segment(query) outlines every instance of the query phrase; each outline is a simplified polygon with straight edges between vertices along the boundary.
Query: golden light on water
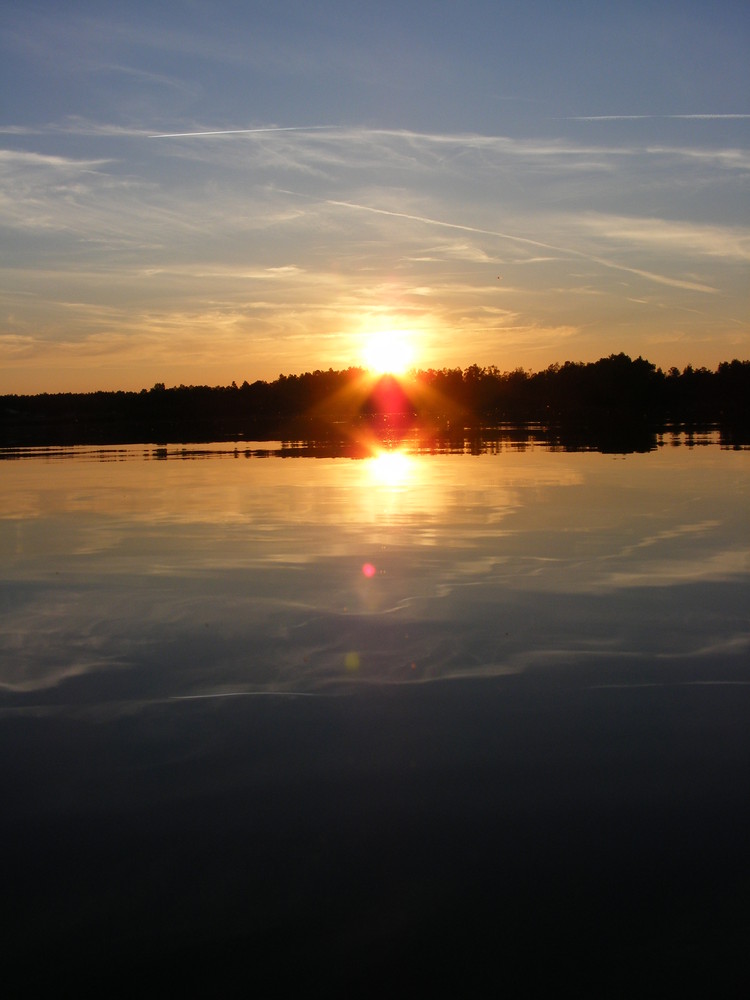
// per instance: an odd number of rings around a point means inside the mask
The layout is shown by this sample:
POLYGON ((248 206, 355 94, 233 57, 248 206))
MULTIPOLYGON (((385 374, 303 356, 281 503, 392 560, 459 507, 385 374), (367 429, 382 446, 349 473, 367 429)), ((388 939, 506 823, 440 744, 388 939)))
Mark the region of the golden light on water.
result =
MULTIPOLYGON (((373 539, 379 546, 389 546, 394 540, 393 530, 399 530, 416 516, 416 510, 423 510, 423 504, 432 502, 432 498, 426 490, 422 477, 423 466, 419 457, 409 454, 406 450, 375 447, 371 456, 363 461, 361 487, 359 494, 360 511, 372 525, 373 539)), ((374 569, 373 574, 363 568, 363 572, 366 577, 374 576, 381 568, 374 548, 368 555, 374 569)))
POLYGON ((368 459, 368 471, 373 481, 378 485, 392 488, 406 486, 414 476, 415 459, 402 450, 383 450, 376 453, 372 458, 368 459))

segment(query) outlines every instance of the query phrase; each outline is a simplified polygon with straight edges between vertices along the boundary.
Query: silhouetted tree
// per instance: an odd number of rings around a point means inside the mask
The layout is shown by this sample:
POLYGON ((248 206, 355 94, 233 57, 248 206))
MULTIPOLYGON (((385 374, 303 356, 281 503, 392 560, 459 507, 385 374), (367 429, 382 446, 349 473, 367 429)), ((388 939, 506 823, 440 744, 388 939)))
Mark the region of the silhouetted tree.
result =
POLYGON ((681 372, 674 366, 665 373, 643 358, 619 353, 589 363, 566 361, 533 374, 521 368, 501 373, 496 366, 417 370, 404 379, 385 376, 375 380, 361 368, 331 369, 279 376, 273 383, 259 380, 221 387, 154 384, 150 390, 0 397, 0 444, 22 443, 197 440, 243 435, 259 438, 301 433, 394 413, 459 427, 474 423, 534 421, 567 428, 568 441, 586 428, 608 428, 612 434, 638 425, 644 434, 652 424, 664 420, 692 424, 712 422, 740 428, 750 425, 750 361, 721 362, 716 372, 687 365, 681 372))

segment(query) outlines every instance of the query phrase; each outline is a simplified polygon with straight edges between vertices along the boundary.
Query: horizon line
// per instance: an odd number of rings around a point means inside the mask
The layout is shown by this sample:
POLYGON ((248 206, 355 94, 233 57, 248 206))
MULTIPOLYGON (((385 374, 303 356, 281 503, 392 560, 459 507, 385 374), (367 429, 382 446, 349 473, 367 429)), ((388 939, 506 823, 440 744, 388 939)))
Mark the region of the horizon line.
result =
MULTIPOLYGON (((407 382, 411 379, 432 372, 467 371, 477 368, 483 372, 498 373, 503 377, 521 371, 528 377, 540 376, 553 368, 562 368, 568 365, 585 367, 594 366, 603 361, 624 358, 633 363, 644 362, 653 368, 655 372, 667 376, 675 369, 681 377, 689 371, 695 372, 702 371, 717 376, 722 366, 737 364, 750 366, 750 358, 735 357, 718 362, 713 368, 689 362, 680 367, 674 364, 667 367, 657 364, 640 354, 636 358, 626 351, 622 350, 599 356, 595 361, 577 360, 553 361, 543 368, 526 368, 522 366, 502 371, 494 364, 481 365, 475 362, 465 366, 457 365, 425 368, 415 364, 401 374, 393 372, 379 372, 362 364, 351 364, 341 368, 320 368, 287 372, 272 379, 256 378, 252 384, 245 378, 241 384, 253 385, 257 382, 272 384, 282 379, 300 378, 306 375, 327 374, 345 374, 356 370, 379 379, 385 377, 407 382)), ((155 382, 153 386, 127 389, 59 390, 40 390, 36 392, 0 392, 0 399, 8 397, 66 396, 84 396, 113 393, 141 394, 161 390, 166 391, 203 388, 223 390, 238 387, 236 380, 229 384, 185 383, 168 385, 161 381, 155 382)))

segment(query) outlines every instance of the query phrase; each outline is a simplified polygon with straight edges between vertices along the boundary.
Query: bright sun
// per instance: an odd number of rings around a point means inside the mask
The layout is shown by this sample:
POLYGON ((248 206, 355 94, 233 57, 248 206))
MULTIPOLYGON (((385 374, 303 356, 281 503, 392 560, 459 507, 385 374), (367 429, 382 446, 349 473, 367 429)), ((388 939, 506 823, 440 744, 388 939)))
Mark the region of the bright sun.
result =
POLYGON ((407 332, 399 330, 382 330, 369 334, 363 350, 363 357, 366 367, 375 374, 385 374, 402 375, 409 369, 413 360, 413 351, 407 332))

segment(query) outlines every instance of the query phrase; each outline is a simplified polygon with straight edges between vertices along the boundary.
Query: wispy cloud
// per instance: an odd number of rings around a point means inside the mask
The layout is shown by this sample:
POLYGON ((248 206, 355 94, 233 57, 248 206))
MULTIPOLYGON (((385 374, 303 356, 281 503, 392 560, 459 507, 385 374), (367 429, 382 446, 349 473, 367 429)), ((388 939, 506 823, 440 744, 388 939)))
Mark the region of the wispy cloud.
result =
POLYGON ((690 114, 662 114, 608 115, 578 116, 566 116, 555 120, 580 121, 610 121, 633 120, 662 119, 666 120, 673 119, 700 120, 721 120, 750 119, 750 113, 714 113, 710 114, 704 113, 692 113, 690 114))
POLYGON ((719 290, 715 287, 698 282, 657 273, 612 262, 602 258, 592 257, 591 260, 605 267, 631 274, 651 282, 675 288, 710 294, 716 294, 719 290))
POLYGON ((107 164, 111 160, 105 159, 83 159, 67 157, 59 155, 42 154, 31 151, 17 150, 0 150, 0 166, 10 167, 19 166, 25 169, 38 168, 65 173, 89 171, 107 164))
POLYGON ((89 121, 79 116, 70 116, 59 122, 53 122, 40 125, 0 125, 0 134, 12 136, 49 136, 53 137, 64 136, 131 138, 145 138, 149 136, 149 130, 132 126, 89 121))
POLYGON ((649 145, 644 148, 644 152, 649 156, 660 159, 665 162, 680 160, 702 162, 709 166, 715 164, 729 170, 736 170, 750 172, 750 150, 739 148, 713 148, 657 146, 649 145))
POLYGON ((208 373, 219 355, 233 359, 232 378, 245 369, 263 378, 310 365, 352 363, 352 344, 365 321, 409 323, 422 329, 429 363, 546 363, 561 356, 597 357, 604 334, 620 348, 646 354, 660 364, 682 363, 682 357, 650 355, 657 338, 683 346, 704 335, 705 314, 689 313, 697 295, 712 294, 713 328, 724 330, 743 310, 738 274, 750 251, 743 226, 701 223, 685 190, 711 186, 711 206, 744 183, 740 170, 723 170, 736 151, 706 147, 684 148, 483 134, 298 124, 221 129, 199 120, 175 133, 124 127, 79 117, 43 126, 6 126, 7 149, 0 151, 0 219, 24 255, 6 259, 0 305, 7 337, 0 345, 8 371, 22 360, 95 368, 107 353, 124 368, 149 357, 154 367, 137 385, 170 378, 164 368, 177 345, 208 373), (660 214, 649 212, 657 191, 660 214))
POLYGON ((581 228, 613 240, 644 246, 651 246, 678 256, 694 254, 750 261, 750 229, 733 226, 709 225, 651 217, 621 216, 588 213, 580 218, 581 228))
POLYGON ((189 132, 156 134, 147 136, 151 138, 174 138, 197 137, 207 137, 225 135, 247 134, 279 132, 330 130, 340 128, 340 126, 324 125, 313 125, 311 126, 276 126, 256 128, 189 132))
POLYGON ((328 203, 334 206, 402 219, 428 225, 468 232, 555 251, 571 256, 582 258, 607 268, 632 274, 650 281, 673 287, 712 294, 718 289, 703 283, 673 277, 630 266, 583 250, 559 246, 504 232, 486 229, 420 216, 358 204, 331 200, 328 203))
MULTIPOLYGON (((440 220, 428 217, 393 211, 371 206, 331 199, 326 202, 333 206, 367 212, 379 215, 403 219, 428 225, 483 235, 551 250, 562 251, 563 248, 528 238, 508 233, 440 220)), ((577 251, 564 251, 575 253, 577 251)))

